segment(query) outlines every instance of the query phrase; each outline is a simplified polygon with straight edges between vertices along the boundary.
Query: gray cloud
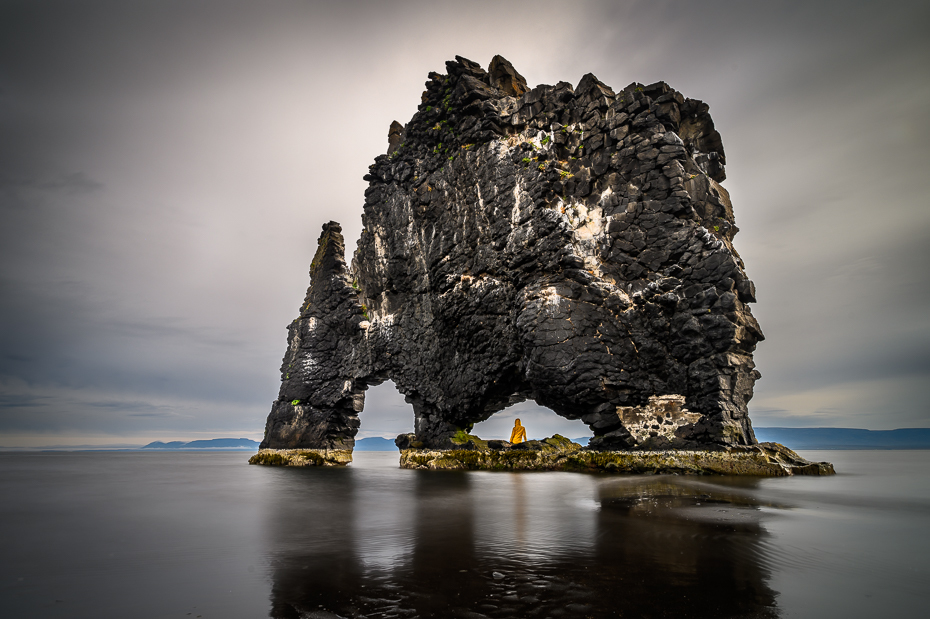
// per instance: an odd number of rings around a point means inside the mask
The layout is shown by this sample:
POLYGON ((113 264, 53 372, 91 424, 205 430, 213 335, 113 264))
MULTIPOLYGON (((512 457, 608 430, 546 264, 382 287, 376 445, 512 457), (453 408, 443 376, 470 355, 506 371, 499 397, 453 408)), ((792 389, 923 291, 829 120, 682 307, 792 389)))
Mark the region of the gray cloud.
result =
POLYGON ((8 393, 0 394, 0 409, 22 409, 39 407, 44 405, 48 402, 49 398, 35 395, 8 393))
POLYGON ((62 175, 58 178, 45 182, 42 186, 49 189, 56 190, 62 190, 69 194, 94 192, 103 188, 103 184, 96 181, 90 178, 82 172, 75 172, 62 175))
MULTIPOLYGON (((331 218, 342 221, 350 247, 359 233, 366 165, 385 148, 388 124, 411 117, 427 74, 457 53, 486 64, 496 52, 510 59, 531 83, 577 82, 588 70, 615 87, 661 79, 710 105, 728 154, 728 181, 741 232, 735 241, 760 292, 755 311, 768 337, 756 354, 762 376, 751 409, 756 424, 854 425, 877 428, 930 424, 930 412, 920 399, 930 374, 930 318, 927 279, 930 218, 922 176, 930 130, 930 47, 922 30, 930 15, 926 3, 701 2, 463 3, 445 2, 202 2, 3 2, 0 15, 0 433, 68 436, 105 435, 195 438, 210 432, 260 435, 269 404, 276 394, 285 327, 300 305, 319 227, 331 218)), ((372 398, 363 416, 363 433, 407 431, 403 409, 380 410, 372 398)))

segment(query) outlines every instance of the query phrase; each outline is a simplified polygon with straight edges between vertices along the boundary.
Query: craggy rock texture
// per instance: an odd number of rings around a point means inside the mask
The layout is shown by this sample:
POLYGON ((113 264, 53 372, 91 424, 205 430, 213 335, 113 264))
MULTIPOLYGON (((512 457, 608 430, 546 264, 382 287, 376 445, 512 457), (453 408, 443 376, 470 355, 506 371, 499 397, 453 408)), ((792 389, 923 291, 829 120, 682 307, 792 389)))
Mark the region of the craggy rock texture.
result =
POLYGON ((367 176, 362 234, 350 269, 346 266, 340 225, 326 224, 310 269, 311 284, 298 318, 290 325, 280 393, 269 416, 262 448, 352 449, 367 387, 391 378, 415 409, 415 443, 425 448, 452 449, 453 437, 511 404, 530 399, 569 419, 582 419, 595 433, 589 447, 595 450, 693 448, 755 444, 746 406, 758 376, 751 354, 763 335, 747 304, 754 301, 754 288, 732 243, 737 230, 724 179, 725 153, 706 104, 683 96, 663 82, 612 89, 588 73, 574 89, 568 82, 528 88, 523 77, 503 58, 494 57, 488 72, 468 59, 446 62, 446 74, 430 73, 417 113, 406 125, 391 125, 388 153, 377 157, 367 176))
POLYGON ((528 445, 446 450, 406 449, 401 450, 400 464, 402 468, 438 470, 534 470, 701 475, 730 475, 776 477, 799 475, 825 476, 836 474, 832 464, 825 462, 810 462, 778 443, 761 443, 750 446, 736 446, 713 450, 653 450, 597 451, 587 450, 563 437, 557 435, 543 441, 530 441, 528 445))

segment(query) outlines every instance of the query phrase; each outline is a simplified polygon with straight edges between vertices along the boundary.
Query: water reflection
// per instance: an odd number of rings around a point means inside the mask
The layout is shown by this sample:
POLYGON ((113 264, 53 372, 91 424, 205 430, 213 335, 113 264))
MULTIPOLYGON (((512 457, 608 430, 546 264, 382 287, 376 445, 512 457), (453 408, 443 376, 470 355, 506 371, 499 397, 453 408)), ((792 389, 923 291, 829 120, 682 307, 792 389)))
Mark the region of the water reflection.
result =
POLYGON ((661 596, 662 614, 686 616, 735 617, 774 617, 775 594, 766 584, 769 576, 760 547, 760 539, 765 536, 758 503, 749 495, 732 491, 727 486, 673 477, 659 477, 650 479, 621 479, 599 487, 600 511, 598 521, 599 536, 595 562, 611 567, 591 588, 607 594, 612 602, 635 616, 655 616, 657 596, 661 596), (611 575, 623 585, 610 587, 611 575))
POLYGON ((326 470, 277 470, 275 498, 269 513, 273 564, 272 617, 617 617, 769 617, 777 614, 760 541, 766 534, 760 523, 761 509, 750 488, 679 477, 603 477, 562 473, 437 473, 421 471, 326 470))
POLYGON ((527 491, 525 482, 526 476, 522 475, 513 476, 514 524, 514 531, 513 540, 515 552, 523 553, 526 552, 528 545, 527 534, 527 491))
POLYGON ((273 575, 271 616, 296 619, 301 616, 297 609, 314 610, 321 608, 339 607, 340 591, 352 593, 363 581, 363 569, 355 554, 356 537, 351 526, 355 519, 355 476, 347 471, 320 469, 275 471, 274 501, 270 505, 273 575))

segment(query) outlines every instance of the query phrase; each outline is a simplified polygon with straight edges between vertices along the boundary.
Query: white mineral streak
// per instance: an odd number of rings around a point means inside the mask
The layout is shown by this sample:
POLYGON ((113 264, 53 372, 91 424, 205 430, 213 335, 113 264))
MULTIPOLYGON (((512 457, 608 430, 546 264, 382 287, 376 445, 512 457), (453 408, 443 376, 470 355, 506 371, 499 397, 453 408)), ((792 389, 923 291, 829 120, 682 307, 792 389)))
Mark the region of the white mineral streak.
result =
POLYGON ((369 310, 369 313, 372 317, 370 321, 364 321, 359 325, 369 322, 369 326, 365 330, 365 338, 376 336, 390 341, 394 336, 393 327, 395 319, 395 314, 378 315, 369 310))
MULTIPOLYGON (((474 277, 468 274, 460 274, 451 289, 441 294, 444 297, 452 296, 461 297, 473 294, 472 289, 479 289, 494 288, 502 286, 501 280, 485 274, 474 277)), ((450 281, 456 277, 450 276, 446 281, 450 281)))
POLYGON ((498 163, 502 163, 509 154, 509 150, 508 144, 503 140, 499 140, 494 142, 489 143, 489 153, 497 158, 498 163))
POLYGON ((530 141, 528 137, 523 132, 503 139, 502 138, 501 143, 504 148, 504 153, 499 154, 500 159, 512 148, 516 147, 525 142, 530 141))
POLYGON ((724 246, 723 244, 719 239, 703 226, 698 226, 696 233, 701 239, 704 244, 712 250, 717 250, 724 246))
POLYGON ((415 256, 420 254, 419 250, 421 246, 419 235, 420 232, 415 224, 411 219, 408 223, 404 240, 404 246, 408 256, 415 256))
POLYGON ((428 286, 430 278, 428 265, 426 261, 426 257, 429 253, 426 249, 428 245, 424 237, 419 236, 426 234, 425 230, 420 230, 419 234, 412 217, 408 227, 407 236, 407 244, 413 253, 407 255, 412 255, 416 257, 420 273, 428 286))
POLYGON ((520 205, 521 197, 526 195, 524 190, 522 189, 521 184, 518 179, 513 188, 514 205, 511 212, 511 224, 515 227, 520 223, 520 205))
POLYGON ((642 407, 617 407, 617 412, 627 429, 639 443, 650 439, 663 438, 671 440, 675 439, 675 431, 682 426, 695 423, 701 418, 700 414, 690 412, 684 406, 686 397, 678 394, 650 396, 647 405, 642 407))
POLYGON ((543 130, 540 130, 537 135, 529 140, 537 150, 543 150, 548 151, 552 144, 551 140, 551 134, 543 130), (550 138, 545 145, 543 141, 546 137, 550 138))
POLYGON ((602 276, 598 254, 598 242, 605 232, 606 228, 606 219, 603 215, 603 209, 600 205, 590 206, 578 202, 565 209, 565 218, 573 229, 573 253, 584 260, 586 269, 594 272, 598 277, 602 276))
POLYGON ((376 317, 374 321, 380 329, 389 329, 393 326, 395 319, 395 314, 388 314, 378 317, 376 317))
POLYGON ((386 256, 384 243, 381 239, 382 230, 378 229, 372 231, 373 243, 376 257, 378 261, 378 266, 381 267, 386 264, 386 256))
POLYGON ((575 239, 582 242, 587 252, 596 249, 593 243, 586 243, 604 232, 604 220, 602 216, 602 208, 599 206, 589 209, 583 205, 579 205, 576 211, 579 216, 572 222, 575 226, 575 239))
POLYGON ((549 311, 557 311, 563 299, 563 298, 554 287, 547 287, 540 290, 543 302, 543 308, 549 311))

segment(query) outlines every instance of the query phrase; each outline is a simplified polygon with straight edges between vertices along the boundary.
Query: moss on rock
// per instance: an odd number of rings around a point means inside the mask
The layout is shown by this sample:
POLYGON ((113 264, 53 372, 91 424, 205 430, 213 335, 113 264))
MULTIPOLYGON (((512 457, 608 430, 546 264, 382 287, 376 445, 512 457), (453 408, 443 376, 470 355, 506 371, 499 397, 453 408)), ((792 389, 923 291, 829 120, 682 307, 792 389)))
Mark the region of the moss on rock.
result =
POLYGON ((481 449, 426 450, 422 449, 401 449, 400 464, 401 468, 440 470, 543 470, 606 472, 642 474, 729 475, 777 477, 796 475, 833 475, 835 471, 831 463, 807 461, 791 450, 777 443, 766 443, 745 447, 736 447, 714 450, 650 450, 606 451, 588 450, 564 437, 557 435, 541 441, 528 441, 512 448, 503 450, 481 449))
POLYGON ((488 442, 475 435, 469 434, 466 430, 460 429, 449 439, 454 445, 469 448, 488 449, 488 442))
POLYGON ((255 464, 273 466, 343 466, 352 461, 352 450, 301 449, 262 449, 249 459, 249 464, 255 464))

